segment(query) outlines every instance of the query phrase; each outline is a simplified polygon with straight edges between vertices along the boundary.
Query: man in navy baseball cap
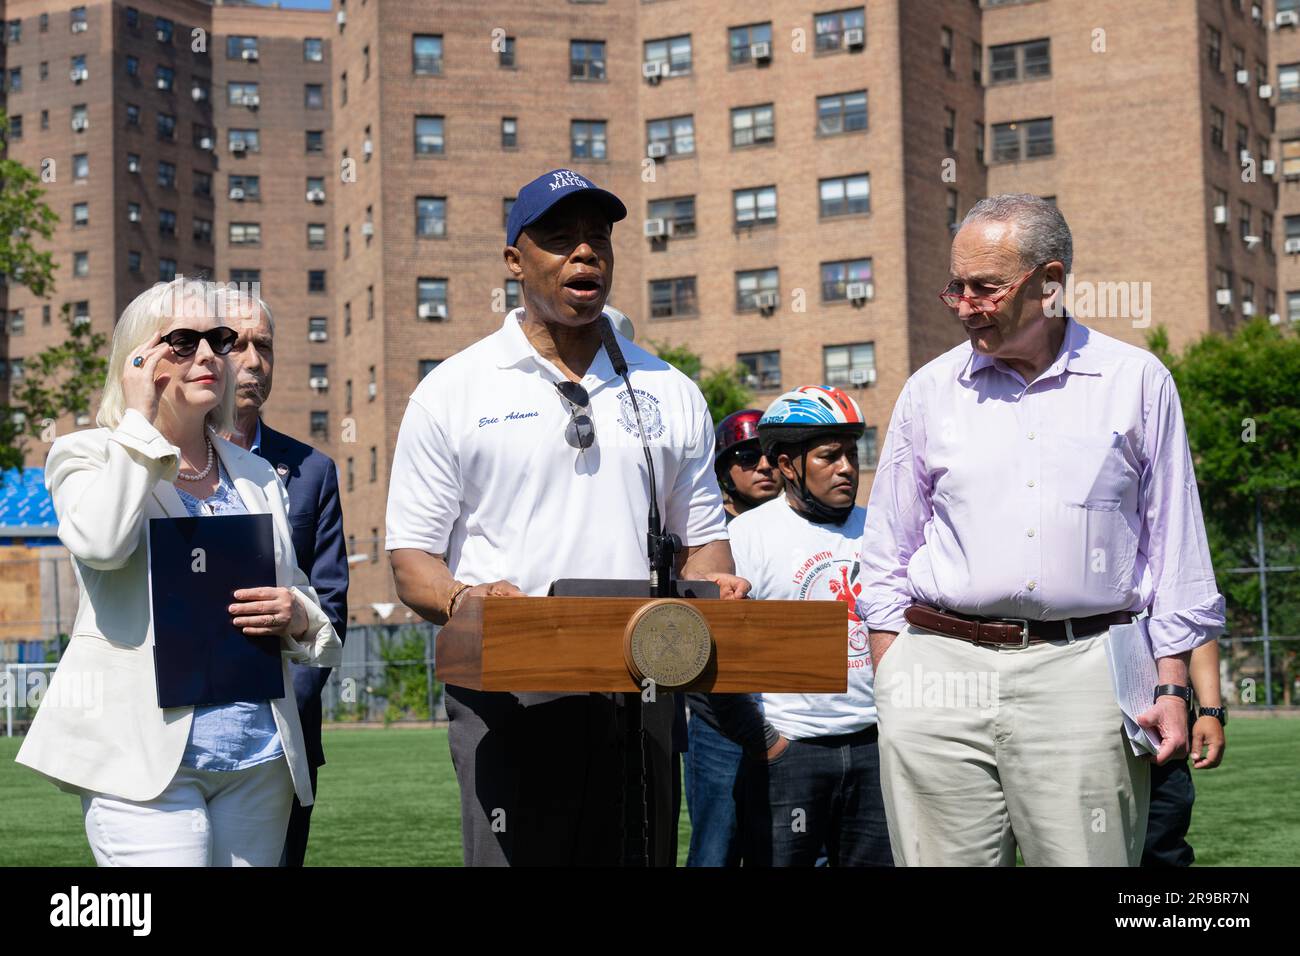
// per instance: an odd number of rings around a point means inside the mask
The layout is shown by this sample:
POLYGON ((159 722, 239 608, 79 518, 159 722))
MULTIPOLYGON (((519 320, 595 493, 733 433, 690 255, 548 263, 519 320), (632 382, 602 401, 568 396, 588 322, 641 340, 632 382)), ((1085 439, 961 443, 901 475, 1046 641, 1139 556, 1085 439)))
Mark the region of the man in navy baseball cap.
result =
POLYGON ((613 194, 597 187, 588 179, 569 169, 557 169, 540 176, 520 189, 508 219, 506 230, 506 246, 514 246, 521 231, 544 216, 556 203, 575 195, 584 195, 597 202, 605 211, 611 224, 626 218, 627 211, 623 203, 613 194))

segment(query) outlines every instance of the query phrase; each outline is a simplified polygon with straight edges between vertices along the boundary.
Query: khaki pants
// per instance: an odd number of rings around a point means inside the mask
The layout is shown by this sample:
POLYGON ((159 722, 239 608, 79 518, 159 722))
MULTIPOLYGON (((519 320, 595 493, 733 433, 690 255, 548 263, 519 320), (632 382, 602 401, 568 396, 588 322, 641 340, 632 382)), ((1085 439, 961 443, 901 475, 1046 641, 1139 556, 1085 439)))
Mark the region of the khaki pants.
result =
POLYGON ((979 646, 908 626, 888 649, 874 678, 880 733, 881 778, 894 862, 898 865, 1012 866, 1018 846, 1027 865, 1137 866, 1142 855, 1149 801, 1149 763, 1134 756, 1126 739, 1108 668, 1106 634, 1012 649, 979 646))

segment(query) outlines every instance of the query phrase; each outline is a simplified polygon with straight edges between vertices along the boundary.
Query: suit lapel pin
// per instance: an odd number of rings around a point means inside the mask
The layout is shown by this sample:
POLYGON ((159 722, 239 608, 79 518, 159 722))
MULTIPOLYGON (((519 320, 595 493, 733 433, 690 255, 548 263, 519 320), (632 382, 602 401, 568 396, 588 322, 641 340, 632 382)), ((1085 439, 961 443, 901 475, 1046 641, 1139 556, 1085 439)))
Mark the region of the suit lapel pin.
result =
POLYGON ((289 472, 289 467, 285 464, 281 463, 276 466, 277 474, 282 478, 286 477, 289 472))

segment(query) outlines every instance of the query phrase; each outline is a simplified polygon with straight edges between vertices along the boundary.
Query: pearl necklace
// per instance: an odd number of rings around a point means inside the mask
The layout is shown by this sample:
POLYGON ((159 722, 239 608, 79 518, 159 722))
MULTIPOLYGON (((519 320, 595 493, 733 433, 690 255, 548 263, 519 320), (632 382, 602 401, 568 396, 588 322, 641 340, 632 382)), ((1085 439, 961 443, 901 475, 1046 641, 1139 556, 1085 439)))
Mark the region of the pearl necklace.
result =
POLYGON ((178 478, 187 481, 201 481, 209 474, 212 469, 214 462, 214 448, 211 441, 205 435, 205 442, 207 446, 207 463, 205 468, 201 472, 194 474, 188 474, 178 471, 178 478))

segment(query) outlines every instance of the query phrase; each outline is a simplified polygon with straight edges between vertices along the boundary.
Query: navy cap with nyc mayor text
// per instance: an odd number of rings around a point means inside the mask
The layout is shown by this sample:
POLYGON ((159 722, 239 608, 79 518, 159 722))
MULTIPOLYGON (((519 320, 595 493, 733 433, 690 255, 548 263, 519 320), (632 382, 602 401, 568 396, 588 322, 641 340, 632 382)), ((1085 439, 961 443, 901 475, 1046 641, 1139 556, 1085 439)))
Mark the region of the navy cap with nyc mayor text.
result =
POLYGON ((624 219, 627 214, 626 207, 614 194, 598 187, 581 175, 569 169, 557 169, 540 176, 521 188, 511 209, 506 228, 506 246, 514 246, 519 235, 526 227, 543 217, 554 204, 573 195, 588 193, 603 205, 611 223, 624 219))

